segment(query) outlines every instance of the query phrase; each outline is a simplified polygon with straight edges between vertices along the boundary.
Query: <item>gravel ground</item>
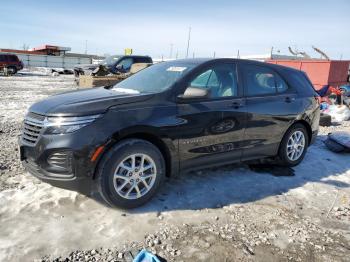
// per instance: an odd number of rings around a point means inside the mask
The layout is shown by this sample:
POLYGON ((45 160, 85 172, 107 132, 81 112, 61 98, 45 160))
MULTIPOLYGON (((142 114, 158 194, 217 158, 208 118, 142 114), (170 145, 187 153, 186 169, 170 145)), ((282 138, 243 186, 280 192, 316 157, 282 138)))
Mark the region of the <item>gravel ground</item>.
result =
POLYGON ((294 169, 295 177, 277 177, 268 172, 254 172, 244 165, 236 165, 196 172, 180 178, 169 180, 156 198, 144 207, 128 212, 108 208, 97 201, 70 191, 54 188, 28 175, 22 168, 18 159, 17 137, 20 132, 21 122, 29 105, 52 94, 75 89, 72 76, 46 76, 39 72, 9 77, 0 77, 0 235, 0 261, 131 261, 140 249, 146 248, 167 261, 349 261, 350 247, 350 155, 330 153, 322 143, 325 135, 334 130, 350 130, 349 122, 321 129, 316 143, 311 147, 303 163, 294 169))

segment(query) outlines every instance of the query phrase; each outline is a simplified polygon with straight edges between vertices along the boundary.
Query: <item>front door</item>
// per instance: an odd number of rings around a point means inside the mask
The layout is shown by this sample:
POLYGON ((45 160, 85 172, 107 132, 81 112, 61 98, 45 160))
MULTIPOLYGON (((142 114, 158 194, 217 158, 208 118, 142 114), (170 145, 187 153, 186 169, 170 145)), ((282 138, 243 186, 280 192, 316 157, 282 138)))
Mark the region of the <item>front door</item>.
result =
POLYGON ((236 65, 233 63, 218 62, 204 68, 197 73, 194 74, 186 84, 186 86, 208 89, 211 97, 201 100, 178 103, 178 118, 182 124, 177 128, 180 135, 179 144, 179 151, 181 169, 190 169, 214 165, 219 165, 240 160, 242 152, 239 141, 243 139, 245 124, 246 113, 244 100, 241 96, 239 86, 237 82, 236 65))

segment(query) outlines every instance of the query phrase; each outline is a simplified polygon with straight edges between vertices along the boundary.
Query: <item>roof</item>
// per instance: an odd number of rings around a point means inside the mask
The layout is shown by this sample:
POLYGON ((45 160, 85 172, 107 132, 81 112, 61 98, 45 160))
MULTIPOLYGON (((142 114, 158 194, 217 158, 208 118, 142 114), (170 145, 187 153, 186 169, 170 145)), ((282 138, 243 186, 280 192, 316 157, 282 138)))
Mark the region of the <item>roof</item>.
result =
POLYGON ((196 64, 200 64, 208 62, 223 61, 236 62, 243 61, 256 64, 266 64, 266 63, 258 61, 242 59, 232 58, 188 58, 186 59, 182 59, 166 61, 167 62, 179 63, 196 64))
POLYGON ((299 71, 300 73, 300 70, 286 66, 275 64, 260 61, 244 59, 234 58, 192 58, 188 59, 182 59, 167 61, 163 63, 183 64, 193 64, 197 65, 202 64, 209 62, 221 61, 236 62, 241 62, 243 61, 247 63, 257 65, 261 65, 277 69, 275 70, 281 69, 293 71, 299 71))

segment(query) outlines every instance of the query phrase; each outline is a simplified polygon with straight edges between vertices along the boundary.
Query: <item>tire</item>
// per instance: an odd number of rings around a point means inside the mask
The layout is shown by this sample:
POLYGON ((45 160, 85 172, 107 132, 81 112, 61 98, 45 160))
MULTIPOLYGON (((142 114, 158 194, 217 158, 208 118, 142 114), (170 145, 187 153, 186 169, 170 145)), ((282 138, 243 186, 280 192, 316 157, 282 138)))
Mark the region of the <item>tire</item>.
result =
POLYGON ((8 68, 7 66, 8 72, 8 74, 11 75, 15 75, 17 72, 17 68, 13 66, 9 66, 8 68))
MULTIPOLYGON (((283 166, 292 167, 298 165, 303 159, 306 153, 309 144, 309 140, 307 132, 305 126, 301 124, 296 124, 294 125, 288 129, 283 138, 279 149, 278 156, 280 161, 278 162, 283 166), (303 144, 303 148, 302 152, 298 151, 295 151, 299 153, 295 155, 294 154, 295 158, 293 160, 293 153, 288 153, 293 147, 294 146, 290 147, 291 137, 296 134, 302 134, 304 143, 303 144)), ((301 149, 301 145, 300 147, 299 145, 298 150, 301 149)))
POLYGON ((134 208, 143 205, 152 198, 164 181, 166 171, 164 158, 158 148, 151 143, 147 141, 139 139, 126 139, 113 146, 104 156, 98 169, 97 186, 99 192, 104 200, 111 206, 128 209, 134 208), (142 168, 141 165, 142 159, 144 158, 142 168), (133 169, 132 162, 135 162, 133 169))

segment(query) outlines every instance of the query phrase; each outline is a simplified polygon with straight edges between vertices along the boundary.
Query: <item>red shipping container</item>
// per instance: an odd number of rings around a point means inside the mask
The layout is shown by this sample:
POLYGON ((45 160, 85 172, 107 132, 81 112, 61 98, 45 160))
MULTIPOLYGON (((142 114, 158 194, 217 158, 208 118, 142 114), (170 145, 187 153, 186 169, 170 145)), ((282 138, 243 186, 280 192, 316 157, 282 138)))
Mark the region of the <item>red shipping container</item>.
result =
POLYGON ((315 89, 318 90, 325 85, 329 85, 335 87, 346 84, 349 72, 350 61, 332 60, 273 60, 269 60, 266 62, 291 67, 296 69, 304 71, 308 76, 313 84, 315 89))

